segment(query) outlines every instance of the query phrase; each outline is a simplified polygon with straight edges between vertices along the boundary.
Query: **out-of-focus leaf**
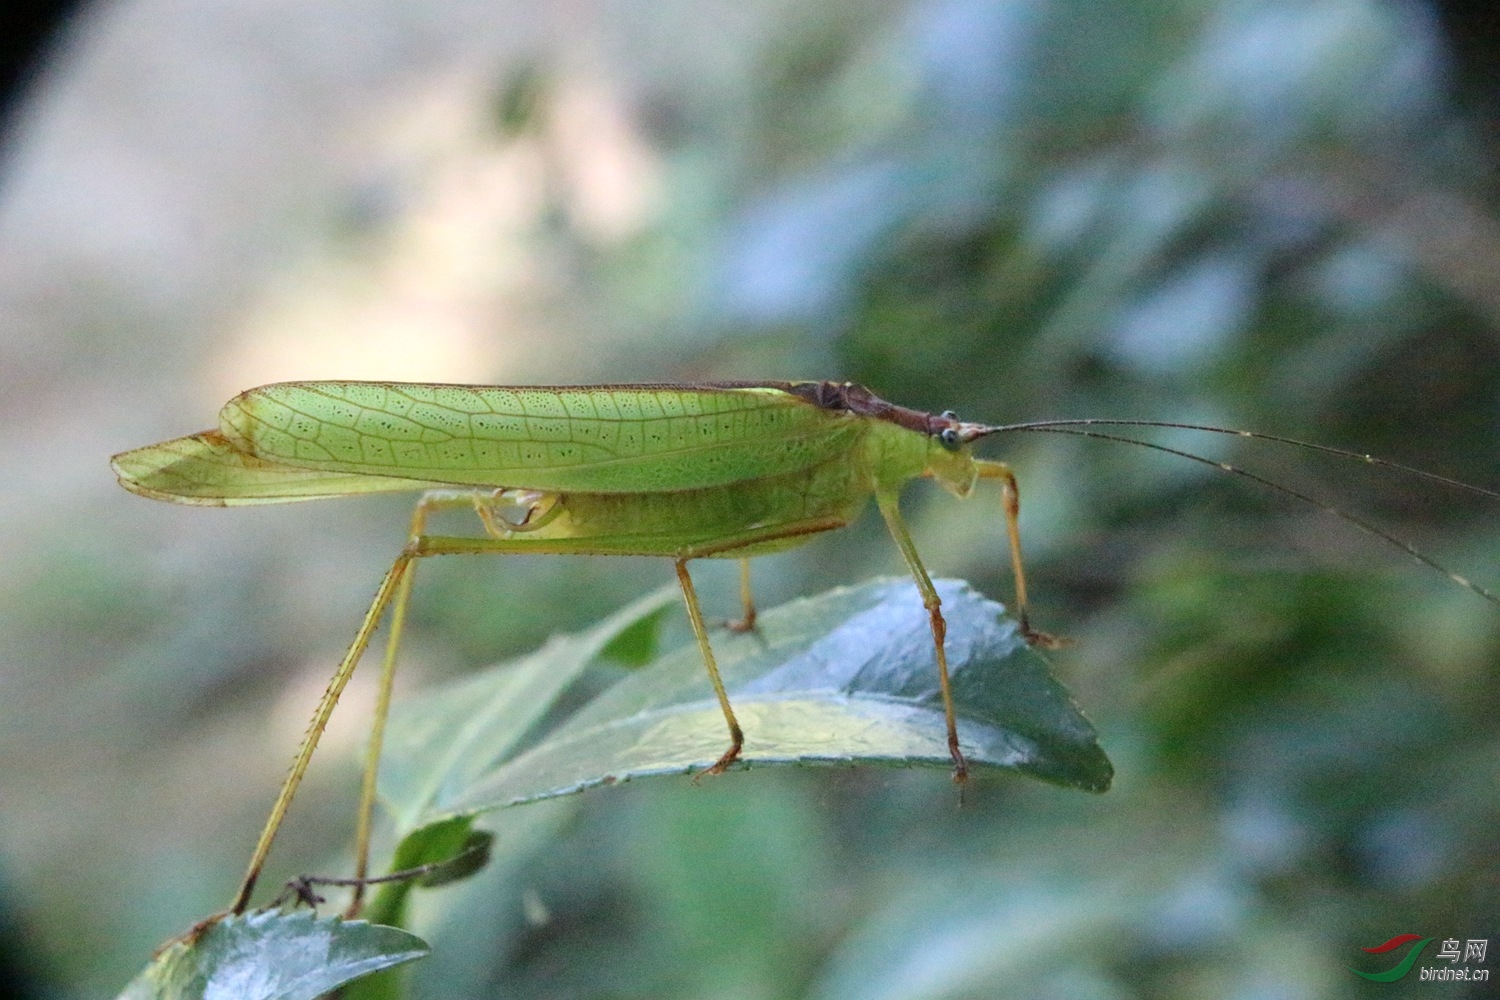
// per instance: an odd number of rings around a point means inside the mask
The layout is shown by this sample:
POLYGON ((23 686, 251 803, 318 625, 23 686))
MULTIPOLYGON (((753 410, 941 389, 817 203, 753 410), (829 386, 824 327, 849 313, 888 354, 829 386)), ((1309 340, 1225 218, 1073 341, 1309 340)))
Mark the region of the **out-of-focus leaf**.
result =
POLYGON ((871 918, 836 949, 810 995, 818 1000, 941 1000, 990 995, 1109 996, 1099 970, 1066 954, 1070 942, 1093 935, 1118 934, 1149 897, 1127 895, 1112 881, 1090 882, 1088 892, 1082 892, 1065 877, 1058 877, 1051 886, 1017 880, 1002 897, 960 881, 944 887, 947 893, 939 900, 914 891, 871 918), (1058 979, 1072 988, 1056 989, 1058 979))
POLYGON ((168 945, 120 994, 121 1000, 314 1000, 352 979, 424 956, 428 950, 423 940, 402 930, 358 921, 316 918, 312 913, 269 911, 219 920, 191 938, 168 945))

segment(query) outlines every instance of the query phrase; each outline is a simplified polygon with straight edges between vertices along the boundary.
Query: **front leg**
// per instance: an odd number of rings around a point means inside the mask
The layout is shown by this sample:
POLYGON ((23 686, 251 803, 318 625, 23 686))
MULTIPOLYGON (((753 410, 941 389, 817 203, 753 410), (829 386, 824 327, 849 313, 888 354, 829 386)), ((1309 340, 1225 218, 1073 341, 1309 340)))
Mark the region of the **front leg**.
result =
POLYGON ((1019 528, 1019 492, 1016 478, 1008 465, 996 461, 976 460, 975 464, 980 478, 992 478, 1001 480, 1002 501, 1016 592, 1016 613, 1022 635, 1030 645, 1051 649, 1070 645, 1072 641, 1034 628, 1031 624, 1029 604, 1019 528))

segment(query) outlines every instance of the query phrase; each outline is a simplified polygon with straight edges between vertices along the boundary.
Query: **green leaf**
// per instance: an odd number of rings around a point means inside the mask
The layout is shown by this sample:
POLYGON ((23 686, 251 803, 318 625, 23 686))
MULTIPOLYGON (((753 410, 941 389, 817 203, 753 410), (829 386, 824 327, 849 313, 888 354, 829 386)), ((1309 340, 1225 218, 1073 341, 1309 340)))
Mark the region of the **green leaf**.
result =
POLYGON ((373 922, 390 926, 406 926, 405 906, 411 890, 417 886, 431 887, 450 883, 472 875, 487 862, 493 836, 487 832, 472 830, 472 816, 461 816, 427 825, 409 834, 399 844, 390 867, 391 872, 408 872, 431 864, 439 867, 418 878, 401 878, 381 885, 363 915, 373 922))
MULTIPOLYGON (((927 614, 911 582, 885 580, 833 591, 764 612, 754 634, 714 633, 713 642, 721 673, 746 734, 742 764, 828 764, 951 767, 927 614)), ((729 743, 727 732, 696 646, 688 645, 623 679, 520 755, 507 758, 496 733, 482 761, 457 756, 446 743, 431 754, 408 742, 407 752, 433 757, 425 781, 385 793, 407 821, 471 814, 639 777, 686 772, 713 764, 729 743)), ((1007 768, 1063 785, 1093 791, 1107 790, 1114 772, 1092 729, 1044 660, 1028 647, 1002 608, 958 581, 937 581, 948 626, 947 644, 961 742, 972 768, 1007 768)), ((549 670, 576 677, 584 650, 602 648, 600 629, 579 638, 554 642, 537 654, 466 683, 465 693, 487 688, 507 698, 536 687, 549 670)), ((420 720, 424 732, 464 733, 509 709, 442 692, 403 709, 420 720)), ((630 626, 624 611, 606 624, 612 635, 630 626)), ((641 604, 659 612, 656 595, 641 604)))
POLYGON ((498 762, 509 758, 572 683, 590 666, 604 659, 634 667, 654 654, 657 629, 665 609, 677 599, 678 591, 674 585, 659 589, 634 602, 582 634, 555 637, 533 654, 475 675, 398 706, 391 715, 379 776, 379 793, 403 835, 419 828, 438 812, 436 804, 452 800, 498 762))
POLYGON ((219 919, 191 937, 171 943, 120 993, 120 1000, 194 1000, 198 998, 234 998, 238 1000, 312 1000, 353 979, 424 956, 429 951, 420 938, 398 929, 336 918, 320 919, 309 913, 262 912, 219 919))

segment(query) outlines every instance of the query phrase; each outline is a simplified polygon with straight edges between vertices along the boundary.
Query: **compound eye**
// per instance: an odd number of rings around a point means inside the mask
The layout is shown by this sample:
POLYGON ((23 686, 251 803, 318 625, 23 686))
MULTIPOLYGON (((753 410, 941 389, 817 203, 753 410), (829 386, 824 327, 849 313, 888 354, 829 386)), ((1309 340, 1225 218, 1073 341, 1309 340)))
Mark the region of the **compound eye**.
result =
POLYGON ((939 432, 938 437, 941 444, 950 451, 957 450, 960 444, 958 433, 956 429, 949 427, 939 432))

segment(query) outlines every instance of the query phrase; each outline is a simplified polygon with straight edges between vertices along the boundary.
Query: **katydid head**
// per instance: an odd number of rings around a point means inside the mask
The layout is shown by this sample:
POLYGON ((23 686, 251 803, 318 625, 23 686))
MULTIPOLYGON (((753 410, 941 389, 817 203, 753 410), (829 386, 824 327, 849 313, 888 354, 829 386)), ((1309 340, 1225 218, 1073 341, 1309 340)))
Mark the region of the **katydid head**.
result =
POLYGON ((992 430, 984 425, 961 422, 953 411, 946 411, 929 421, 934 425, 930 428, 925 471, 950 493, 961 498, 970 495, 978 477, 971 446, 972 442, 992 430))

